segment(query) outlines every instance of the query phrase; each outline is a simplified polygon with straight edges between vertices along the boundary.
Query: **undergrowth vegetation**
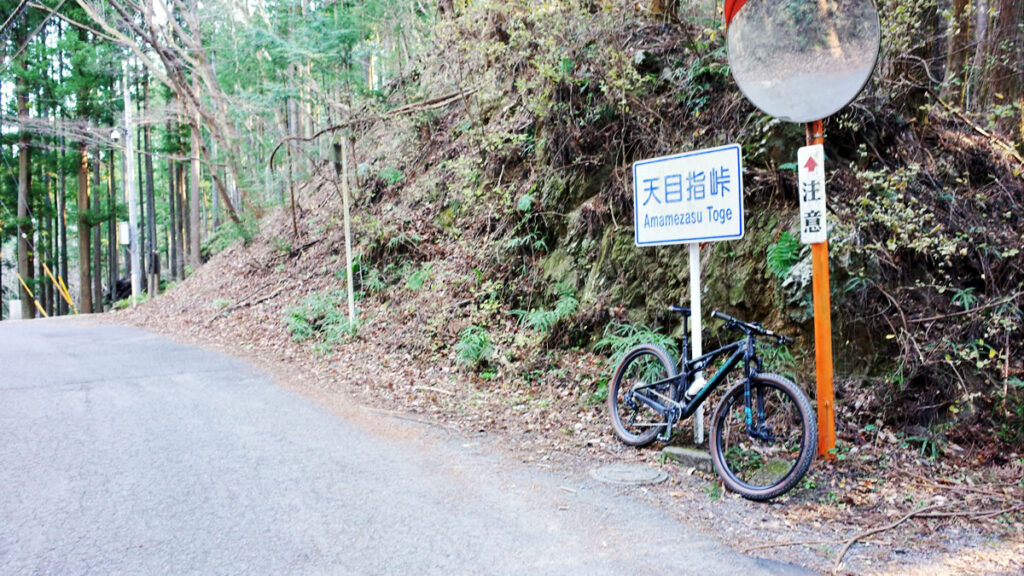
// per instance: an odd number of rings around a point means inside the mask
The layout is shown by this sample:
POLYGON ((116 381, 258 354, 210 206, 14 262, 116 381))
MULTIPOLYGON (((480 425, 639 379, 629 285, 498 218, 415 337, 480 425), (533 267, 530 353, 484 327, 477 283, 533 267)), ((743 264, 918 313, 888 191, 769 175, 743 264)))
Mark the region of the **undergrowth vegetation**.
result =
MULTIPOLYGON (((453 94, 447 105, 395 116, 362 134, 366 169, 356 196, 356 236, 365 269, 361 275, 364 298, 398 315, 408 348, 428 359, 442 358, 525 387, 533 370, 555 370, 551 354, 587 351, 615 359, 635 344, 654 340, 676 353, 669 337, 678 321, 664 310, 689 292, 685 251, 676 247, 638 248, 633 244, 631 163, 640 159, 736 142, 743 146, 745 204, 748 226, 743 240, 705 248, 705 304, 798 337, 794 347, 767 352, 773 366, 813 390, 813 338, 807 249, 798 241, 795 155, 805 136, 802 127, 766 117, 741 98, 729 75, 724 32, 715 17, 656 20, 622 2, 565 1, 548 3, 482 1, 466 4, 437 22, 431 53, 408 75, 393 81, 372 104, 382 114, 442 94, 453 94)), ((938 438, 974 444, 977 437, 1024 443, 1022 228, 1022 164, 937 100, 939 85, 906 55, 921 53, 922 18, 892 2, 881 2, 885 45, 873 82, 854 104, 826 122, 833 314, 839 415, 853 426, 923 427, 938 438)), ((289 328, 298 339, 329 331, 331 308, 312 299, 288 313, 289 328)), ((581 375, 588 399, 602 397, 603 376, 581 375)), ((934 1, 915 0, 928 11, 934 1)))
POLYGON ((301 304, 287 308, 284 312, 286 327, 293 340, 301 342, 312 340, 328 348, 342 340, 356 337, 359 327, 358 315, 354 321, 350 321, 345 305, 346 295, 344 291, 335 291, 328 293, 316 293, 306 298, 301 304))

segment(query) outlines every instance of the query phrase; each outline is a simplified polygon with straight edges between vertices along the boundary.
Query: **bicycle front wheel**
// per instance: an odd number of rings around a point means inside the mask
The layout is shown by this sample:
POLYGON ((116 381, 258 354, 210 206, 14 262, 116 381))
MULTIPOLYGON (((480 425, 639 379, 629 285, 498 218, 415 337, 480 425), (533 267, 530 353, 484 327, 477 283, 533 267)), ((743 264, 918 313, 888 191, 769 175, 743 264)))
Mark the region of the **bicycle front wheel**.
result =
POLYGON ((750 379, 751 414, 747 415, 745 397, 745 382, 741 382, 729 389, 719 403, 715 413, 709 440, 714 467, 728 488, 751 500, 762 501, 776 497, 788 491, 803 477, 810 465, 817 447, 817 430, 815 418, 806 395, 791 381, 776 374, 762 374, 750 379))
POLYGON ((676 369, 670 355, 663 347, 653 344, 642 344, 629 351, 617 366, 607 400, 607 406, 614 432, 621 441, 632 446, 645 446, 653 442, 666 423, 666 417, 643 401, 647 399, 663 404, 675 397, 675 383, 665 383, 654 386, 650 384, 676 376, 676 369))

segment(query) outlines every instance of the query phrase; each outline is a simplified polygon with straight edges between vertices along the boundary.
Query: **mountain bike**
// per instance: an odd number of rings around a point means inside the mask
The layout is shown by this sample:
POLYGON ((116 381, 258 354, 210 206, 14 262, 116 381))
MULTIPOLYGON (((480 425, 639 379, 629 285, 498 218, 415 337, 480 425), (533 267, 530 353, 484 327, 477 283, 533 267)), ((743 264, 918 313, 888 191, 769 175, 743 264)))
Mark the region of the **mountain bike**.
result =
POLYGON ((713 310, 711 316, 725 321, 725 329, 743 333, 739 339, 691 360, 685 360, 689 355, 689 309, 672 305, 669 309, 682 317, 685 326, 678 365, 663 346, 651 343, 633 347, 617 365, 606 402, 615 434, 624 444, 641 447, 658 440, 668 442, 675 425, 695 412, 715 389, 727 382, 727 376, 742 363, 743 379, 726 390, 714 411, 709 436, 710 450, 715 470, 729 489, 751 500, 763 501, 779 496, 792 488, 808 470, 817 447, 815 414, 805 393, 791 381, 777 374, 763 372, 762 361, 755 346, 755 338, 766 338, 778 345, 794 342, 791 338, 777 334, 755 322, 746 322, 713 310), (697 377, 720 358, 726 358, 714 375, 705 382, 697 377))

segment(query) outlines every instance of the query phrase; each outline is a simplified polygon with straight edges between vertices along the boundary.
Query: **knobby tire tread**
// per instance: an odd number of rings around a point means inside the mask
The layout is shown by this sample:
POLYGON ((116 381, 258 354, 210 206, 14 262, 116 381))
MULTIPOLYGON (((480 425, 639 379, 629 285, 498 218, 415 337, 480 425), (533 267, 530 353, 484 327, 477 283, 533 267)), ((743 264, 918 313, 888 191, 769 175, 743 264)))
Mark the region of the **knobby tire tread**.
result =
POLYGON ((742 396, 744 380, 729 388, 719 402, 713 417, 713 424, 709 438, 710 449, 714 466, 718 475, 729 489, 750 500, 759 501, 766 501, 783 494, 793 488, 808 471, 817 450, 817 423, 809 400, 804 392, 790 380, 778 374, 766 373, 759 374, 752 379, 751 385, 754 386, 759 381, 769 382, 790 397, 800 413, 802 422, 801 427, 803 433, 800 455, 796 464, 780 482, 760 489, 753 487, 738 480, 727 467, 722 449, 720 436, 723 425, 722 420, 728 416, 727 409, 731 397, 736 394, 742 396))
MULTIPOLYGON (((624 373, 632 361, 644 353, 651 353, 660 360, 666 370, 666 378, 677 376, 677 371, 672 357, 664 347, 651 343, 637 345, 626 354, 616 367, 611 386, 608 392, 607 408, 615 435, 624 443, 630 446, 639 447, 647 446, 654 442, 661 428, 653 427, 646 433, 637 435, 630 432, 620 418, 617 399, 619 390, 624 373)), ((666 395, 674 398, 675 390, 675 384, 669 386, 666 395)))

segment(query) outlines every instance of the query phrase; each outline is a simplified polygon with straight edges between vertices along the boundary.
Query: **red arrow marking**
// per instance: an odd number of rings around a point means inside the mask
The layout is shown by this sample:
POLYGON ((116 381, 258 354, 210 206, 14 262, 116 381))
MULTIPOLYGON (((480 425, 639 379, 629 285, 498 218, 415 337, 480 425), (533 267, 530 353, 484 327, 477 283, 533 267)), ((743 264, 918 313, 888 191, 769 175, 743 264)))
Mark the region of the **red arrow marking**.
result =
POLYGON ((804 166, 810 172, 814 172, 815 168, 817 167, 817 163, 815 161, 813 157, 809 157, 807 161, 804 166))

